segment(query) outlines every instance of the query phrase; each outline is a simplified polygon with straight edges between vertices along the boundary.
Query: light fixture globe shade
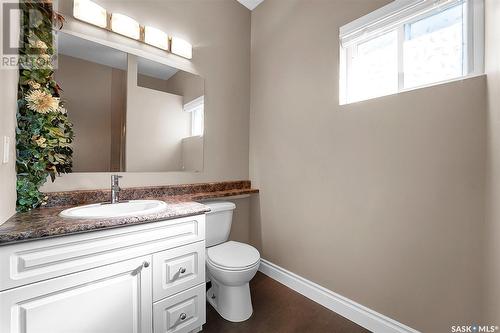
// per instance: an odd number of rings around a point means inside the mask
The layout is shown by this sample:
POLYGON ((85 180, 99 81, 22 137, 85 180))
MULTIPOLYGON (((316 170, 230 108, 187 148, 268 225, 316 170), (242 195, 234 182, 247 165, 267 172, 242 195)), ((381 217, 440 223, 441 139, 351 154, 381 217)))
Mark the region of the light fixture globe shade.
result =
POLYGON ((112 13, 111 20, 111 29, 112 31, 130 38, 138 40, 140 39, 140 27, 139 23, 135 20, 125 15, 116 13, 112 13))
POLYGON ((146 26, 145 29, 145 38, 144 42, 148 44, 164 50, 168 50, 169 46, 168 34, 156 28, 150 26, 146 26))
POLYGON ((73 16, 80 20, 97 26, 103 28, 107 28, 107 13, 105 9, 97 4, 89 0, 74 0, 73 7, 73 16))
POLYGON ((188 42, 180 38, 174 37, 172 37, 171 46, 171 53, 181 56, 188 59, 192 59, 192 45, 188 42))

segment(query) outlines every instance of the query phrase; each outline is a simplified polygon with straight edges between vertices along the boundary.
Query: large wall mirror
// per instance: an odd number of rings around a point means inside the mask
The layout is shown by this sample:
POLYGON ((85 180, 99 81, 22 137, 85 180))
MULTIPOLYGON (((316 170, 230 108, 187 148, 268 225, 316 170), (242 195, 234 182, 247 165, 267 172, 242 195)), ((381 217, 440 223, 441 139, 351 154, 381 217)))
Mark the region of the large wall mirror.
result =
POLYGON ((70 121, 74 124, 75 139, 74 141, 73 172, 156 172, 183 171, 200 172, 203 168, 204 94, 204 81, 200 76, 144 58, 129 54, 111 47, 64 33, 58 33, 58 65, 54 76, 63 89, 62 98, 67 108, 70 121))

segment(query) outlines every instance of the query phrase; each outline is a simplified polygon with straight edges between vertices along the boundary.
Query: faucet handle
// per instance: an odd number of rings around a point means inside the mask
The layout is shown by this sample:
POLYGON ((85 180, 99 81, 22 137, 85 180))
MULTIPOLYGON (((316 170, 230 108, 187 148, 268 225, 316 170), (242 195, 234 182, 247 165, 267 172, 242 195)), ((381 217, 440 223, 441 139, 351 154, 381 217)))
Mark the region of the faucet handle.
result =
POLYGON ((119 186, 119 178, 121 178, 123 177, 118 175, 114 174, 116 175, 111 175, 111 204, 114 204, 119 202, 119 193, 121 190, 119 186))
POLYGON ((112 185, 118 185, 118 182, 120 178, 123 178, 123 176, 118 175, 114 174, 116 175, 111 175, 111 179, 112 185))

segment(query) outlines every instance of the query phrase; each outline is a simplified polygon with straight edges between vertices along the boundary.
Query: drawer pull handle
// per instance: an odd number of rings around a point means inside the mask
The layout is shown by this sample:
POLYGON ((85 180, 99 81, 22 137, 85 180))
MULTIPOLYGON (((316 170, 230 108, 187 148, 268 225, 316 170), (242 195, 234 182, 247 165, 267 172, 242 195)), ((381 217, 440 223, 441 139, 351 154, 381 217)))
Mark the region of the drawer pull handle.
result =
POLYGON ((180 320, 184 321, 187 317, 186 313, 181 313, 180 316, 180 320))
POLYGON ((182 275, 183 274, 186 272, 186 268, 182 267, 179 269, 179 271, 182 275))
POLYGON ((137 275, 141 272, 143 268, 145 268, 149 267, 150 263, 148 261, 144 261, 141 265, 132 271, 131 273, 133 276, 137 275))

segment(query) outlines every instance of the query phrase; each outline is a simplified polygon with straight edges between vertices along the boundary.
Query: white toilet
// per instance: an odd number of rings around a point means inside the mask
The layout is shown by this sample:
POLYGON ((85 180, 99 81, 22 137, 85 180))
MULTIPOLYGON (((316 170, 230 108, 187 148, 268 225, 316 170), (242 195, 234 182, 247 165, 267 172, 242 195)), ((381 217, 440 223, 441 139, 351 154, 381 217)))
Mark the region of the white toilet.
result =
POLYGON ((249 286, 249 281, 256 275, 260 262, 260 255, 257 249, 247 244, 233 241, 227 241, 229 236, 235 204, 230 202, 214 201, 202 203, 212 208, 206 216, 206 262, 207 276, 210 280, 212 285, 207 292, 207 300, 225 320, 239 322, 247 320, 253 312, 249 286))

